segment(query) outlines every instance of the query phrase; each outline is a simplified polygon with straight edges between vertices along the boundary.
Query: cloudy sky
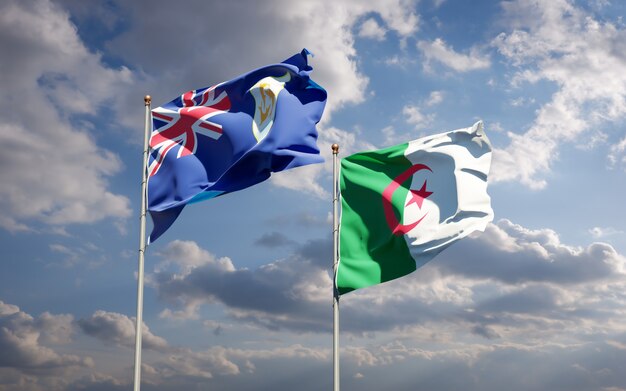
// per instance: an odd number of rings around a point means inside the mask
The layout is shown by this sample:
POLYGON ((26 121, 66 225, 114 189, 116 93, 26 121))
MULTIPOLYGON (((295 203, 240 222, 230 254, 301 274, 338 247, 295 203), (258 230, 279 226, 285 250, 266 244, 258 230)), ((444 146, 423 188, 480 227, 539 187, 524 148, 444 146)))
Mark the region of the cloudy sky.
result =
POLYGON ((0 198, 0 390, 129 390, 132 379, 144 95, 150 94, 157 106, 188 90, 216 84, 259 66, 278 62, 307 47, 312 53, 313 79, 328 90, 329 101, 319 129, 319 144, 327 163, 280 173, 258 186, 186 208, 174 226, 147 250, 143 384, 145 390, 192 390, 327 389, 332 385, 331 338, 331 143, 340 143, 340 157, 364 149, 384 147, 442 131, 466 127, 481 118, 495 149, 489 189, 496 218, 484 234, 460 241, 411 276, 342 296, 341 339, 342 387, 347 390, 626 390, 626 209, 623 204, 626 187, 626 7, 620 0, 569 1, 353 0, 269 1, 154 1, 6 0, 0 2, 0 198))

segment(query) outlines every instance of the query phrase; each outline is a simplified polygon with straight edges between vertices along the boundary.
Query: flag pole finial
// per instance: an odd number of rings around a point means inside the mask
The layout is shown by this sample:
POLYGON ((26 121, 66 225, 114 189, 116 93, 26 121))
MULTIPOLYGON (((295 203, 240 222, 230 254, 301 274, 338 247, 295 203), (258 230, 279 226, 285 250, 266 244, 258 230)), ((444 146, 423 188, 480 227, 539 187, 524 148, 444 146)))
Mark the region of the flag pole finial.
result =
POLYGON ((335 143, 333 145, 332 143, 331 149, 332 147, 333 154, 338 154, 339 146, 339 145, 335 143))
POLYGON ((144 100, 146 106, 151 104, 151 96, 149 95, 145 95, 144 100))

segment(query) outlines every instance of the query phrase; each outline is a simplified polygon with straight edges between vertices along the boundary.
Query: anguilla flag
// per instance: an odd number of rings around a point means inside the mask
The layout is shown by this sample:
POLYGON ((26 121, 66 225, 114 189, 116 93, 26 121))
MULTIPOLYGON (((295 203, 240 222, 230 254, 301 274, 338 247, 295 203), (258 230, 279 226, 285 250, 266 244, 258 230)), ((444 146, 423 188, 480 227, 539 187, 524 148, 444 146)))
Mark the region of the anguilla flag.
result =
POLYGON ((265 180, 274 172, 323 161, 316 144, 317 136, 316 125, 322 116, 327 96, 326 91, 308 77, 312 70, 307 61, 308 50, 304 50, 279 64, 269 65, 211 87, 186 92, 172 101, 152 110, 153 130, 150 139, 150 150, 148 174, 148 207, 154 226, 148 242, 153 242, 169 228, 187 204, 204 200, 249 187, 265 180))

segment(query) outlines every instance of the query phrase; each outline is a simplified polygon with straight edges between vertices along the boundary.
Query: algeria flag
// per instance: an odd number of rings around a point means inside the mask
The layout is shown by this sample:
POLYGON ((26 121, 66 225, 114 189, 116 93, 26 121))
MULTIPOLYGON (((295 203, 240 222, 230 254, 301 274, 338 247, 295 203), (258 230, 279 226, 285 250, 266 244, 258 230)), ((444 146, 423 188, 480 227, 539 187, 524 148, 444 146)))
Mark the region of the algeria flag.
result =
POLYGON ((358 153, 342 159, 340 176, 341 212, 339 235, 339 262, 336 274, 336 286, 339 294, 391 280, 409 274, 426 263, 452 243, 477 230, 483 231, 493 215, 487 188, 487 177, 491 162, 491 145, 483 130, 483 122, 478 122, 471 127, 431 136, 381 150, 358 153))

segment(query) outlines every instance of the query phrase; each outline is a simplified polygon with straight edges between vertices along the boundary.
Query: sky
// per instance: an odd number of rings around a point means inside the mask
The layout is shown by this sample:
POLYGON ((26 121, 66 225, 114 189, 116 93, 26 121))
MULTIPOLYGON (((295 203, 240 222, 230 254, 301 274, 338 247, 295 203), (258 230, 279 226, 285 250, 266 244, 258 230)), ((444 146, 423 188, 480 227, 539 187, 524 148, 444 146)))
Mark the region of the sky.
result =
POLYGON ((620 0, 481 1, 439 0, 177 1, 3 0, 0 4, 0 221, 0 390, 128 390, 132 386, 144 99, 149 94, 155 107, 188 90, 213 85, 258 67, 282 61, 305 48, 312 52, 313 79, 328 91, 327 107, 317 130, 324 163, 281 172, 255 187, 187 207, 170 230, 146 249, 142 390, 198 390, 329 389, 332 384, 332 199, 331 143, 340 144, 339 157, 363 150, 386 147, 431 134, 466 127, 481 119, 494 148, 489 187, 495 218, 484 232, 459 241, 410 276, 341 296, 341 383, 344 390, 626 390, 626 210, 623 206, 626 183, 626 7, 620 0))

